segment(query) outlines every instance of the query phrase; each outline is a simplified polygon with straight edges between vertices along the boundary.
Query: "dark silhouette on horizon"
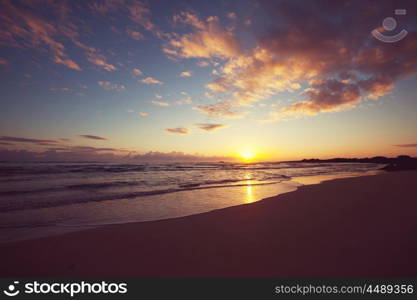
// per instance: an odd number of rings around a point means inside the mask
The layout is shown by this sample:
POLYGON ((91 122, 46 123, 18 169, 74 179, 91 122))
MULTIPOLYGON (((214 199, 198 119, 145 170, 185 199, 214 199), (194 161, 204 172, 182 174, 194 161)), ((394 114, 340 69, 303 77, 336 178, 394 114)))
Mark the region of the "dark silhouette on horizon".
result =
POLYGON ((382 167, 381 170, 392 171, 413 170, 417 170, 417 158, 406 155, 400 155, 394 158, 389 158, 382 156, 378 156, 370 158, 344 158, 322 159, 304 159, 300 161, 304 162, 327 163, 331 162, 332 163, 369 163, 386 164, 386 166, 382 167))

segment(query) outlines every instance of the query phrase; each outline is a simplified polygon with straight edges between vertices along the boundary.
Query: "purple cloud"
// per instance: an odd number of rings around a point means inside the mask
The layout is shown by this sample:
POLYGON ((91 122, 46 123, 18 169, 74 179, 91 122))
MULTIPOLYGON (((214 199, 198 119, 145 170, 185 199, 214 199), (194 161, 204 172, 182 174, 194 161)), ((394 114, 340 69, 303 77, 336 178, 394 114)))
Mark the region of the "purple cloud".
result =
POLYGON ((143 162, 207 162, 230 161, 234 158, 223 156, 207 156, 196 154, 189 154, 181 152, 161 152, 153 151, 142 154, 138 154, 124 149, 86 147, 75 147, 71 148, 59 147, 53 147, 44 152, 37 152, 25 150, 8 150, 0 149, 0 161, 47 161, 78 162, 89 162, 93 161, 108 162, 124 162, 128 163, 143 162))
POLYGON ((183 127, 179 127, 175 128, 169 128, 165 129, 166 132, 172 134, 184 135, 188 135, 190 133, 190 129, 183 127))
POLYGON ((55 140, 43 139, 22 138, 18 137, 2 136, 1 136, 0 139, 0 141, 10 142, 23 143, 45 144, 55 144, 59 143, 59 142, 55 140))
POLYGON ((100 140, 110 140, 107 138, 94 135, 79 135, 79 136, 87 139, 100 140))
POLYGON ((417 143, 413 144, 398 144, 393 146, 400 147, 410 148, 413 147, 417 147, 417 143))

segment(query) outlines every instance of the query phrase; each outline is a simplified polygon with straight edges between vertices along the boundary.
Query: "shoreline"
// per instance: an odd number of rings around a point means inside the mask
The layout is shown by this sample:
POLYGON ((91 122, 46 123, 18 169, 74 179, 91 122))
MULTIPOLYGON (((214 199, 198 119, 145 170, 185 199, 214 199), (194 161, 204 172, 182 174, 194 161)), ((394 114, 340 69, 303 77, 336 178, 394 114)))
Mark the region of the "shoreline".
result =
POLYGON ((302 185, 319 184, 324 181, 346 178, 375 175, 386 172, 378 170, 335 174, 325 174, 296 177, 278 182, 261 183, 253 181, 248 181, 244 184, 226 186, 213 188, 181 191, 159 195, 152 195, 129 199, 122 199, 106 201, 97 201, 78 203, 2 213, 0 215, 3 220, 0 224, 0 245, 18 241, 31 240, 105 226, 127 224, 160 220, 167 220, 175 218, 189 216, 258 201, 296 190, 302 185), (179 211, 169 210, 172 202, 183 208, 179 211), (116 213, 113 217, 103 210, 108 210, 109 204, 116 213), (137 212, 134 217, 125 214, 129 210, 137 212), (91 212, 85 217, 80 219, 79 215, 84 215, 86 210, 91 212), (14 221, 16 220, 26 220, 23 224, 14 221), (34 218, 34 222, 28 221, 34 218))
POLYGON ((412 253, 417 253, 417 222, 413 213, 417 207, 417 191, 415 187, 417 171, 406 171, 331 180, 317 184, 301 186, 297 190, 251 203, 234 206, 188 216, 162 220, 111 225, 36 239, 0 244, 2 276, 98 276, 102 277, 121 276, 158 277, 236 277, 341 276, 345 277, 352 276, 417 276, 417 258, 412 253))

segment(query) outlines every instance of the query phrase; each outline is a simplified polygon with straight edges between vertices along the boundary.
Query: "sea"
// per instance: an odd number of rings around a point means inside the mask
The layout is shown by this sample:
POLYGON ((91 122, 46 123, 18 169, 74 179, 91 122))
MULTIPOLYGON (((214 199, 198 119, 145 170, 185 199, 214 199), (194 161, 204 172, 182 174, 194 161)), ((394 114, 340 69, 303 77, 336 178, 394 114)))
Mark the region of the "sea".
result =
POLYGON ((113 224, 158 220, 186 216, 237 205, 245 204, 292 191, 305 184, 317 184, 324 180, 348 177, 378 174, 383 165, 362 163, 265 162, 261 163, 140 163, 130 164, 108 163, 58 163, 32 162, 18 163, 0 162, 0 243, 29 239, 113 224))

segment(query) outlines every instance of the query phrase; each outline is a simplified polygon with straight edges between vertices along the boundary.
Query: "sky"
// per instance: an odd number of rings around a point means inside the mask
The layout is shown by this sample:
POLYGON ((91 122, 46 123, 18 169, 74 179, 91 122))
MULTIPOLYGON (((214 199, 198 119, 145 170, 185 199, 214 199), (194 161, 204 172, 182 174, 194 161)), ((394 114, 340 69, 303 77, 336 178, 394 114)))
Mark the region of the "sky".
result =
POLYGON ((56 1, 51 0, 19 1, 0 1, 0 160, 81 161, 202 161, 236 160, 247 161, 277 161, 311 158, 393 156, 404 154, 417 156, 417 1, 321 1, 317 0, 301 1, 176 1, 148 0, 56 1), (389 37, 406 30, 407 34, 401 40, 391 43, 380 41, 373 36, 372 30, 389 37), (403 9, 403 13, 396 14, 395 9, 403 9))

